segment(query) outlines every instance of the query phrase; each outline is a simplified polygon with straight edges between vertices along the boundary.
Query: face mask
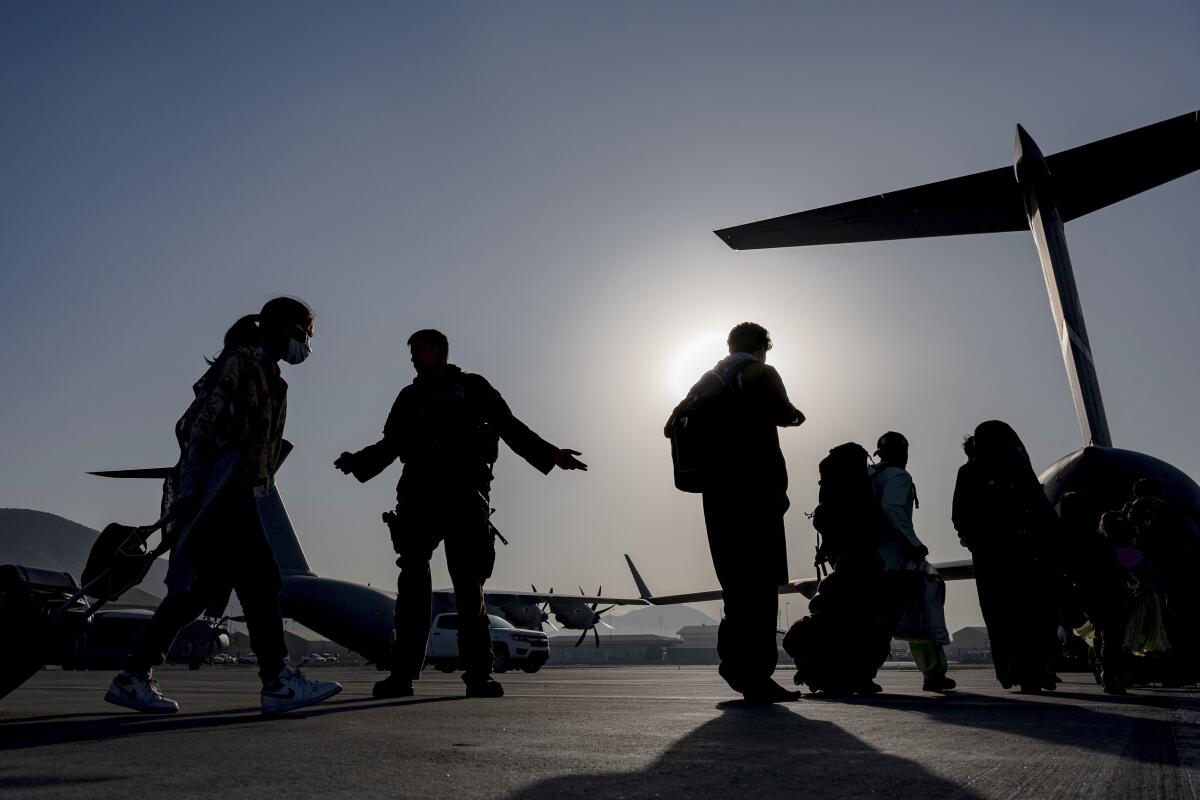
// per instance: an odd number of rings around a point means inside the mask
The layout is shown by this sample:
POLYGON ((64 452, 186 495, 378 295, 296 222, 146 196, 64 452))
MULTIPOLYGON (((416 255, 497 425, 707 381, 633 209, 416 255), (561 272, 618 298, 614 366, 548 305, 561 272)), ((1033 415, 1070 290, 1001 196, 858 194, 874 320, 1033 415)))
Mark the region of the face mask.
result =
POLYGON ((288 350, 283 360, 290 364, 295 365, 299 364, 306 360, 311 353, 311 346, 307 337, 302 341, 291 337, 288 342, 288 350))

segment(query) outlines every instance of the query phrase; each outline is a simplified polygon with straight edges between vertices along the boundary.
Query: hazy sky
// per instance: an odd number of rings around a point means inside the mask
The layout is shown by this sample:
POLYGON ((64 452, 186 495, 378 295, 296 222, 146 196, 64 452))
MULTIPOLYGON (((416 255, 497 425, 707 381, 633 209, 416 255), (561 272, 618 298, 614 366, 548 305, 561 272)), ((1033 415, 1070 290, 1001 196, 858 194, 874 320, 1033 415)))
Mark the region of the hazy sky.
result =
MULTIPOLYGON (((177 455, 171 429, 228 324, 279 292, 304 297, 320 315, 312 360, 284 371, 291 385, 288 435, 298 448, 278 480, 312 565, 322 574, 392 586, 395 570, 380 513, 391 506, 398 466, 364 486, 332 470, 337 453, 375 441, 396 392, 413 377, 403 342, 418 327, 446 331, 455 363, 488 376, 525 422, 554 443, 582 450, 591 472, 539 474, 506 450, 496 470, 496 522, 513 543, 501 551, 492 585, 635 593, 620 554, 631 553, 655 592, 715 588, 698 498, 674 491, 662 422, 688 383, 722 355, 724 332, 746 318, 766 325, 778 344, 770 356, 809 423, 782 434, 792 481, 788 531, 790 573, 810 575, 817 461, 833 445, 895 429, 908 434, 921 504, 916 527, 938 560, 963 557, 948 520, 960 438, 982 419, 1002 417, 1018 428, 1039 468, 1081 444, 1032 238, 1027 233, 734 253, 710 230, 1011 163, 1014 125, 1022 122, 1048 154, 1200 107, 1200 5, 1185 0, 1135 3, 619 3, 3 3, 0 19, 0 505, 48 510, 92 526, 155 517, 158 486, 87 477, 87 469, 169 465, 177 455)), ((1070 224, 1067 229, 1115 444, 1150 452, 1200 476, 1196 429, 1200 176, 1195 174, 1070 224)), ((951 587, 950 624, 978 624, 973 583, 951 587)), ((434 580, 449 584, 439 555, 434 580)))

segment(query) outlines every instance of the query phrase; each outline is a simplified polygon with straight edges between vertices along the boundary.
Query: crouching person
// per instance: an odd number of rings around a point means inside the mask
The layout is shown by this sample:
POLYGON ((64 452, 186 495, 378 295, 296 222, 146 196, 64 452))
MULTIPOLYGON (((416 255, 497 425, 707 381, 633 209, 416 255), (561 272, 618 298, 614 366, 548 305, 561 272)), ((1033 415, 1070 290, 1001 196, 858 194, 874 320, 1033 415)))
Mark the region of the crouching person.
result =
MULTIPOLYGON (((881 507, 885 519, 896 535, 888 540, 897 543, 897 550, 893 558, 885 558, 891 568, 916 573, 915 577, 926 581, 928 548, 917 537, 913 522, 914 509, 919 503, 912 478, 906 469, 909 456, 909 443, 901 433, 889 432, 878 438, 876 454, 880 461, 871 469, 872 487, 881 507)), ((957 682, 947 677, 948 663, 942 644, 933 640, 909 639, 910 651, 916 665, 924 676, 923 691, 942 692, 954 689, 957 682)), ((899 599, 903 601, 912 601, 911 592, 915 586, 924 590, 924 586, 910 580, 902 580, 903 593, 899 599)), ((934 614, 943 621, 940 627, 944 629, 944 592, 934 614)))
POLYGON ((262 682, 261 705, 263 714, 277 714, 324 700, 342 690, 339 683, 309 680, 288 665, 279 601, 282 580, 258 512, 257 499, 267 497, 282 447, 287 387, 277 363, 300 364, 309 354, 315 316, 306 304, 285 296, 269 301, 259 314, 240 318, 225 335, 223 349, 194 387, 195 399, 175 428, 181 456, 164 487, 164 502, 169 502, 174 526, 164 535, 184 534, 173 546, 167 580, 168 591, 127 662, 106 693, 105 701, 146 713, 175 713, 180 706, 160 692, 151 670, 162 662, 179 630, 207 609, 219 614, 233 589, 239 594, 262 682))

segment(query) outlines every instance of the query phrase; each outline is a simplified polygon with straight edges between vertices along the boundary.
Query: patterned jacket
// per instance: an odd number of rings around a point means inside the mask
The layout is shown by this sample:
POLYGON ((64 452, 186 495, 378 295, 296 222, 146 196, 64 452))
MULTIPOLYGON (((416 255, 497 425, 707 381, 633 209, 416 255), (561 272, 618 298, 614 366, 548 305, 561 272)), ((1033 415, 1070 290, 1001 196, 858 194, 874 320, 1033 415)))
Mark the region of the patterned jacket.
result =
POLYGON ((276 363, 264 357, 262 348, 239 346, 224 351, 194 386, 195 399, 176 425, 176 436, 181 452, 178 468, 178 496, 199 496, 203 494, 209 471, 217 454, 236 447, 241 449, 239 477, 243 487, 266 483, 273 473, 279 459, 286 416, 287 386, 276 363))

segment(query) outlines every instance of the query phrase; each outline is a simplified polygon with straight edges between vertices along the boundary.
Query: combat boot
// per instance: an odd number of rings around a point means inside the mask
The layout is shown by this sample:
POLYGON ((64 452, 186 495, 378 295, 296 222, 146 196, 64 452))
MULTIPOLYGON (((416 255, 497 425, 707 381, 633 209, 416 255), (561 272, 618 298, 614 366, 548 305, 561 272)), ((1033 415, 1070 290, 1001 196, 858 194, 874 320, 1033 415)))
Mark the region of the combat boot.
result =
POLYGON ((386 678, 375 683, 372 690, 372 696, 377 699, 387 699, 407 697, 413 696, 414 692, 412 680, 393 672, 386 678))
POLYGON ((945 676, 945 674, 940 676, 926 676, 923 682, 923 691, 941 693, 956 689, 956 681, 945 676))
POLYGON ((464 681, 466 688, 466 697, 497 698, 503 697, 504 693, 502 685, 494 679, 489 677, 481 680, 464 681))

